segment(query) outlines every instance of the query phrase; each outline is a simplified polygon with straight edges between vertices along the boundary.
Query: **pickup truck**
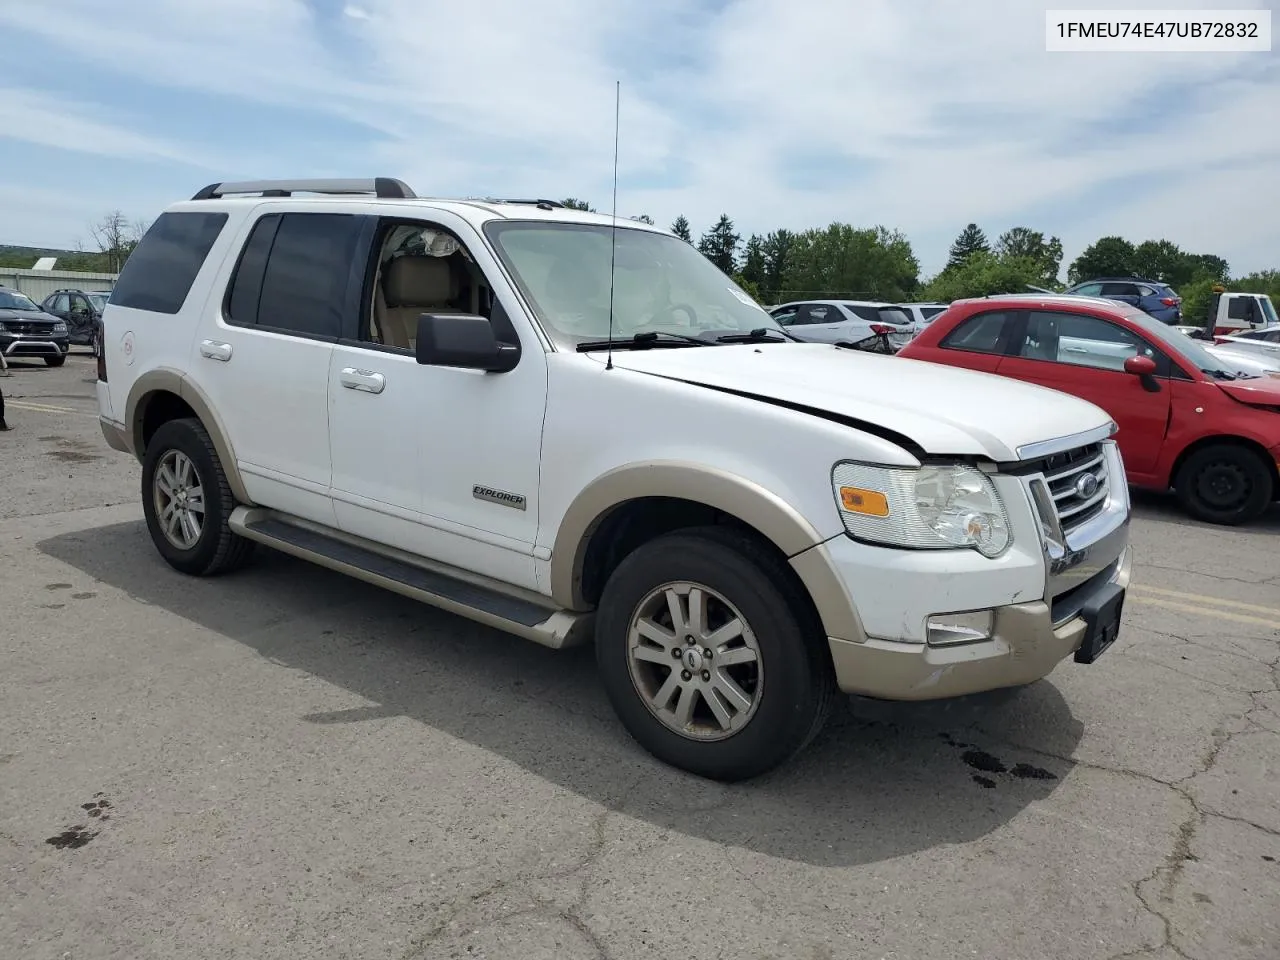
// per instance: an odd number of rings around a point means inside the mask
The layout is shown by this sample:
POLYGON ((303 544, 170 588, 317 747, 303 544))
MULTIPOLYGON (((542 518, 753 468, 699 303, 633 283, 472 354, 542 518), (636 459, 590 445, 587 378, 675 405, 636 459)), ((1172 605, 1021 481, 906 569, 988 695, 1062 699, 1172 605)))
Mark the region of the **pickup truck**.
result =
POLYGON ((553 648, 593 643, 603 686, 626 730, 657 758, 703 776, 735 781, 776 767, 811 741, 840 692, 897 700, 938 699, 1037 682, 1066 659, 1091 664, 1116 639, 1130 570, 1128 489, 1110 415, 1084 399, 994 376, 795 340, 707 258, 666 230, 539 201, 420 199, 400 180, 266 181, 211 185, 161 214, 128 260, 104 311, 97 403, 106 442, 141 460, 141 506, 154 547, 176 571, 205 577, 245 566, 257 545, 276 549, 553 648))

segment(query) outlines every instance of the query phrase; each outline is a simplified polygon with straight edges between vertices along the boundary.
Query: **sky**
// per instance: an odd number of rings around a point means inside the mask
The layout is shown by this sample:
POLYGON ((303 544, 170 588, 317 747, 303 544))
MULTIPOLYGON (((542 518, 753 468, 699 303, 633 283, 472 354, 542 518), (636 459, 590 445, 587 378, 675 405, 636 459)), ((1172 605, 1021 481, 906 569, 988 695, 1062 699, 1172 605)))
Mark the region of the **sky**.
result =
MULTIPOLYGON (((608 212, 612 193, 615 81, 621 81, 618 212, 669 224, 682 213, 698 235, 726 212, 742 234, 847 223, 900 229, 909 237, 926 276, 942 268, 952 239, 972 220, 994 237, 1021 224, 1063 239, 1065 265, 1100 235, 1171 240, 1188 251, 1222 255, 1237 274, 1280 267, 1280 54, 1046 53, 1044 6, 1025 0, 263 0, 0 0, 7 69, 0 74, 0 243, 91 249, 89 225, 114 209, 144 221, 211 181, 281 177, 392 176, 406 180, 420 196, 579 197, 608 212)), ((1196 0, 1196 8, 1271 8, 1277 0, 1196 0)), ((1090 9, 1158 7, 1162 4, 1085 0, 1090 9)))

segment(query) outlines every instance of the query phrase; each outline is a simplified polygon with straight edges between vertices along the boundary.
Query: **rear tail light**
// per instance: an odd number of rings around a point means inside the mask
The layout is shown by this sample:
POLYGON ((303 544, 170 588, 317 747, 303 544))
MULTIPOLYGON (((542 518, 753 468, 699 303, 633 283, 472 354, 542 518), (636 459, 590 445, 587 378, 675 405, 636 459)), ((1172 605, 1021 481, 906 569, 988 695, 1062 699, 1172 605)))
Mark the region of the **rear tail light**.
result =
POLYGON ((103 338, 100 333, 95 335, 95 343, 97 355, 97 378, 99 382, 107 383, 108 379, 103 338))
POLYGON ((1166 297, 1161 300, 1161 302, 1164 306, 1169 307, 1175 306, 1180 300, 1176 298, 1166 297))
POLYGON ((880 335, 887 335, 894 332, 894 327, 884 324, 874 323, 870 325, 870 329, 873 334, 880 335))

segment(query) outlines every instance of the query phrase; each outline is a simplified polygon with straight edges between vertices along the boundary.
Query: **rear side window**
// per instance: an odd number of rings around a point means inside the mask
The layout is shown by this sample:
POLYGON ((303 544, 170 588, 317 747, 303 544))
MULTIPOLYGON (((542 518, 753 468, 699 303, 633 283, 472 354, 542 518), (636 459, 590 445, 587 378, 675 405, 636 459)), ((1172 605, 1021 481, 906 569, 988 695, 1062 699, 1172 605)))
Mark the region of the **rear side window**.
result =
POLYGON ((227 214, 214 212, 166 212, 158 218, 129 257, 112 291, 111 304, 165 314, 177 314, 182 308, 198 273, 227 220, 227 214))
POLYGON ((362 227, 362 219, 351 214, 291 213, 263 217, 253 228, 231 282, 226 308, 229 321, 242 325, 256 325, 273 330, 323 339, 337 339, 341 334, 348 280, 362 227))
POLYGON ((983 353, 998 353, 1006 324, 1012 320, 1013 315, 1003 312, 988 312, 969 317, 944 337, 939 346, 944 348, 983 353))
POLYGON ((1251 298, 1239 297, 1230 299, 1228 307, 1228 317, 1231 319, 1246 320, 1250 319, 1252 302, 1251 298))
POLYGON ((926 321, 931 320, 945 310, 945 307, 924 307, 919 310, 926 321))

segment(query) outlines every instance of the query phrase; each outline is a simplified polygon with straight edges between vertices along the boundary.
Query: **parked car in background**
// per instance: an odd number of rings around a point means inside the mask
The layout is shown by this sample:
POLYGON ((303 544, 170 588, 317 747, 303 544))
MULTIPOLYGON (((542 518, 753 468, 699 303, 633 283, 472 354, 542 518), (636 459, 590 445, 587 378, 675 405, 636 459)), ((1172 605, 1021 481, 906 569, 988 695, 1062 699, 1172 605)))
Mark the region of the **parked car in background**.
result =
POLYGON ((68 326, 70 344, 92 347, 96 356, 98 337, 102 314, 109 296, 109 292, 74 289, 61 289, 47 296, 40 307, 43 311, 64 321, 68 326))
POLYGON ((940 314, 947 309, 948 304, 938 303, 903 303, 895 305, 911 318, 915 332, 917 333, 930 323, 940 314))
POLYGON ((26 295, 15 289, 0 286, 0 349, 8 359, 25 358, 42 358, 48 366, 55 367, 63 365, 69 346, 67 322, 45 312, 26 295))
MULTIPOLYGON (((1172 487, 1188 512, 1205 522, 1241 524, 1259 515, 1280 494, 1280 377, 1244 375, 1231 371, 1225 361, 1202 344, 1127 304, 1076 296, 1009 295, 956 302, 902 351, 898 356, 988 372, 1042 385, 1089 400, 1108 412, 1119 426, 1116 436, 1131 484, 1161 490, 1172 487)), ((1109 495, 1099 485, 1086 490, 1061 486, 1050 474, 1047 492, 1054 498, 1083 492, 1090 504, 1109 495)))
POLYGON ((1280 324, 1273 323, 1258 329, 1234 334, 1215 337, 1215 345, 1225 348, 1258 355, 1264 358, 1280 362, 1280 324))
POLYGON ((915 322, 901 307, 881 302, 841 300, 813 300, 783 304, 774 308, 770 314, 778 324, 800 340, 826 343, 845 342, 856 343, 880 336, 884 336, 895 351, 909 341, 915 332, 915 322))
POLYGON ((1132 305, 1165 324, 1176 325, 1181 321, 1181 298, 1169 285, 1159 282, 1130 277, 1126 278, 1100 278, 1080 283, 1068 288, 1065 293, 1116 300, 1132 305))

